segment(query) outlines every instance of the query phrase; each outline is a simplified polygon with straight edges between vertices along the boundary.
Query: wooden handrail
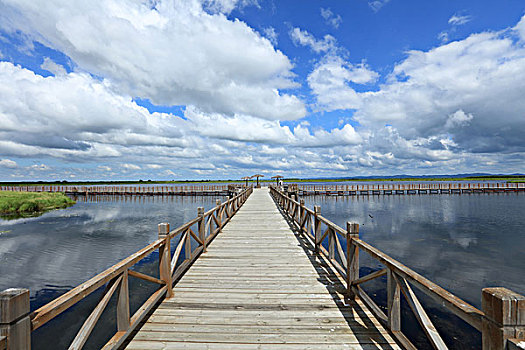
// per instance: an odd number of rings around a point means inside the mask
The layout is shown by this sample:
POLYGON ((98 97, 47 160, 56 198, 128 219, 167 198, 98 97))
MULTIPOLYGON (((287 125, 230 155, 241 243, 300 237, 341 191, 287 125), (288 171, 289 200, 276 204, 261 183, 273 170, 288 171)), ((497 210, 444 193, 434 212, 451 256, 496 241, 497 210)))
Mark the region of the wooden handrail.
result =
MULTIPOLYGON (((274 199, 286 216, 291 219, 300 232, 313 241, 316 253, 324 256, 345 280, 348 298, 359 296, 376 316, 392 333, 401 345, 408 349, 417 349, 401 331, 400 295, 404 296, 432 345, 437 349, 447 348, 410 286, 411 284, 483 334, 483 349, 493 349, 504 350, 507 339, 524 335, 521 330, 525 328, 525 320, 517 316, 513 320, 506 323, 472 306, 359 238, 357 224, 347 223, 347 229, 345 230, 322 216, 319 206, 314 206, 314 211, 305 207, 304 200, 296 201, 274 186, 270 186, 270 191, 274 199), (388 316, 384 313, 359 285, 387 274, 387 304, 388 316), (371 257, 386 267, 359 278, 358 254, 361 249, 371 257), (338 236, 345 238, 347 242, 347 254, 342 251, 338 236), (328 238, 328 250, 322 246, 322 242, 328 238), (496 340, 494 329, 500 329, 496 340), (508 335, 500 330, 505 328, 508 335)), ((484 302, 491 313, 499 314, 494 309, 495 305, 508 313, 511 307, 521 309, 525 308, 525 297, 504 289, 495 291, 487 287, 483 292, 484 302), (515 306, 510 306, 505 300, 518 300, 515 306), (485 299, 498 301, 485 303, 485 299)), ((515 310, 513 314, 517 315, 521 312, 515 310)))
MULTIPOLYGON (((118 348, 157 302, 164 296, 168 297, 172 296, 172 287, 191 265, 205 250, 206 245, 219 233, 224 226, 239 209, 253 191, 252 187, 248 187, 238 194, 223 203, 217 202, 215 207, 205 213, 203 208, 199 208, 197 218, 191 220, 170 232, 168 223, 159 224, 159 239, 121 261, 97 275, 36 310, 30 314, 31 331, 36 330, 98 289, 107 284, 101 300, 84 323, 69 349, 81 349, 87 340, 101 315, 118 287, 117 315, 118 331, 102 349, 114 349, 118 348), (138 310, 130 319, 129 314, 128 276, 138 278, 161 285, 138 310), (129 269, 134 265, 158 249, 159 257, 160 279, 129 269), (170 247, 171 240, 179 235, 181 236, 172 259, 170 247), (183 249, 185 245, 185 253, 184 260, 181 265, 177 267, 177 261, 183 249), (197 247, 193 248, 191 242, 192 237, 197 243, 197 247), (194 232, 191 227, 198 224, 198 229, 194 232)), ((0 337, 0 350, 17 348, 17 344, 11 344, 6 337, 0 337)))
POLYGON ((481 323, 484 313, 429 280, 377 249, 360 239, 354 239, 353 244, 357 246, 385 266, 413 284, 424 293, 434 299, 438 303, 446 307, 456 315, 468 323, 479 331, 481 331, 481 323))

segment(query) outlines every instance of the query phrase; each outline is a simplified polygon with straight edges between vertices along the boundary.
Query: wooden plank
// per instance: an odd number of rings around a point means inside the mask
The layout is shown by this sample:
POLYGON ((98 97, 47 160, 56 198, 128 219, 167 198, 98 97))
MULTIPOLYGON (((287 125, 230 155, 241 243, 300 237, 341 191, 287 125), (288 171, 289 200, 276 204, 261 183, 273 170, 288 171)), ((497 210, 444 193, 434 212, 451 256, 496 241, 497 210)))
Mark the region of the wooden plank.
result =
MULTIPOLYGON (((231 349, 232 350, 259 350, 262 348, 268 348, 268 345, 254 344, 244 344, 203 342, 193 343, 195 342, 164 342, 166 343, 144 340, 137 340, 128 345, 127 349, 134 350, 168 350, 183 349, 200 350, 204 349, 217 350, 231 349)), ((320 350, 320 344, 304 344, 272 344, 271 349, 296 350, 320 350)), ((378 346, 374 344, 346 344, 345 349, 352 350, 378 350, 378 346)), ((322 344, 322 349, 332 350, 333 349, 341 349, 341 344, 322 344)))
POLYGON ((123 273, 117 302, 117 327, 118 331, 125 331, 129 329, 130 323, 130 314, 129 299, 128 276, 128 269, 123 273))
MULTIPOLYGON (((329 263, 325 258, 318 259, 313 257, 313 246, 292 232, 265 190, 257 190, 222 230, 220 235, 209 244, 205 253, 191 264, 187 263, 179 268, 190 269, 174 284, 174 297, 161 303, 127 346, 130 349, 151 348, 183 348, 187 346, 198 348, 209 348, 211 343, 222 349, 239 346, 288 347, 304 349, 315 343, 315 349, 345 346, 356 349, 377 348, 379 344, 388 344, 388 349, 399 349, 393 338, 359 299, 345 307, 343 295, 345 288, 342 284, 343 278, 335 272, 333 262, 329 263)), ((340 255, 339 245, 334 241, 334 247, 340 255)))
POLYGON ((387 283, 387 298, 388 320, 388 326, 390 330, 394 332, 401 331, 401 320, 400 287, 397 283, 391 270, 388 270, 387 283))
POLYGON ((333 332, 326 332, 322 334, 292 334, 283 333, 259 334, 244 334, 240 333, 236 334, 202 333, 186 333, 166 331, 154 331, 142 330, 133 338, 137 340, 155 340, 163 342, 210 342, 233 343, 275 344, 278 343, 315 344, 380 344, 389 344, 389 341, 385 339, 384 335, 379 333, 360 334, 356 333, 344 334, 333 332))
POLYGON ((357 285, 371 280, 382 276, 386 274, 387 273, 387 269, 383 269, 376 271, 352 281, 351 285, 357 285))
POLYGON ((161 280, 151 276, 141 273, 137 271, 132 270, 128 270, 128 274, 133 277, 139 278, 144 280, 162 285, 166 284, 165 283, 165 282, 161 280))
POLYGON ((426 334, 428 339, 434 348, 438 350, 447 350, 448 348, 437 331, 435 327, 421 305, 411 288, 408 284, 405 279, 394 274, 392 275, 399 286, 409 305, 421 326, 426 334))
POLYGON ((119 285, 122 280, 122 275, 113 282, 111 287, 108 291, 104 296, 100 302, 86 320, 70 345, 69 350, 74 350, 81 349, 87 340, 92 331, 110 299, 116 289, 119 285))

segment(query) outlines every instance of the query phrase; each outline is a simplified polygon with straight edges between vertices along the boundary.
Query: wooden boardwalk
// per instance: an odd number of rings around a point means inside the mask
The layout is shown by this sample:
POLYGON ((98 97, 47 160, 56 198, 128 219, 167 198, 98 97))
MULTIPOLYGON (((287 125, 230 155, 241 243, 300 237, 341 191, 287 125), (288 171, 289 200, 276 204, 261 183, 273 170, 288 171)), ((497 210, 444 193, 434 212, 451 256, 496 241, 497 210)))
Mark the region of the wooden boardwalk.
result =
POLYGON ((247 201, 208 248, 174 287, 174 296, 163 301, 142 326, 127 345, 127 349, 345 349, 399 349, 392 337, 379 323, 361 301, 352 302, 350 306, 345 306, 341 292, 345 289, 323 257, 313 256, 313 247, 302 236, 294 234, 272 200, 267 189, 254 190, 247 201))

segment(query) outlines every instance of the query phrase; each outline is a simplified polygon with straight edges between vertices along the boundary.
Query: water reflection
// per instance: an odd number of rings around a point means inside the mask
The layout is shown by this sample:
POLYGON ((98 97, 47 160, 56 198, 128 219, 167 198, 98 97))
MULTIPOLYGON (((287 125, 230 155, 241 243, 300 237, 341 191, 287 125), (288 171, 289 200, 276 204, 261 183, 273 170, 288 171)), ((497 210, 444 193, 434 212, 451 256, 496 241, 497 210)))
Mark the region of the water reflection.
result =
POLYGON ((34 297, 39 290, 69 288, 77 285, 157 239, 157 223, 168 222, 175 227, 196 217, 197 207, 202 206, 208 209, 215 205, 215 197, 142 197, 97 196, 85 198, 75 198, 77 204, 70 208, 49 212, 40 217, 26 218, 9 221, 0 220, 0 290, 12 287, 29 288, 33 303, 42 304, 34 297))
MULTIPOLYGON (((481 290, 486 287, 503 286, 525 295, 525 281, 523 271, 525 260, 523 249, 525 245, 525 193, 500 193, 496 194, 472 194, 430 195, 327 197, 323 196, 303 197, 310 208, 315 204, 321 206, 322 214, 343 228, 350 221, 359 223, 361 238, 476 307, 481 308, 481 290)), ((450 317, 439 326, 447 328, 447 333, 456 334, 465 338, 479 339, 479 334, 463 323, 450 317)), ((379 268, 379 264, 363 253, 360 258, 362 274, 379 268)), ((378 302, 384 305, 384 283, 371 283, 371 293, 377 295, 378 302)), ((460 344, 458 349, 477 349, 479 342, 469 340, 460 344)), ((431 308, 438 307, 427 301, 431 308)), ((432 311, 439 313, 444 309, 437 309, 432 311)))

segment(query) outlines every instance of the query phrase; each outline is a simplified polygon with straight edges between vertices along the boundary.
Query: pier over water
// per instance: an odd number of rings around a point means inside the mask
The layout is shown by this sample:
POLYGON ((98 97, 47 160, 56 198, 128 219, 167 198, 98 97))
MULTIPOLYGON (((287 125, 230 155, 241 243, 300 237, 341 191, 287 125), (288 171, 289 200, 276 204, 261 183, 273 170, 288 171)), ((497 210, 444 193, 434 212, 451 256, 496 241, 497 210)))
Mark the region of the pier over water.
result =
POLYGON ((418 289, 479 331, 483 341, 483 349, 519 349, 525 334, 525 297, 503 288, 487 288, 483 290, 482 310, 477 309, 360 239, 358 225, 350 222, 343 229, 323 217, 319 207, 307 208, 302 201, 295 200, 276 188, 255 190, 248 188, 206 212, 201 207, 196 218, 171 231, 168 223, 159 224, 157 240, 134 254, 33 312, 29 311, 29 292, 23 289, 11 289, 0 293, 0 349, 31 349, 31 333, 68 309, 75 313, 74 305, 101 288, 105 289, 98 303, 86 319, 71 344, 70 349, 82 349, 109 302, 116 303, 115 333, 103 349, 155 349, 267 349, 416 349, 401 331, 401 299, 407 302, 422 330, 434 348, 447 350, 447 346, 414 292, 418 289), (129 278, 141 279, 159 287, 137 311, 130 312, 129 278), (386 275, 387 310, 379 308, 360 286, 364 283, 386 275), (154 252, 158 252, 158 278, 138 271, 134 266, 154 252), (384 267, 365 276, 359 274, 359 254, 368 254, 384 267))

